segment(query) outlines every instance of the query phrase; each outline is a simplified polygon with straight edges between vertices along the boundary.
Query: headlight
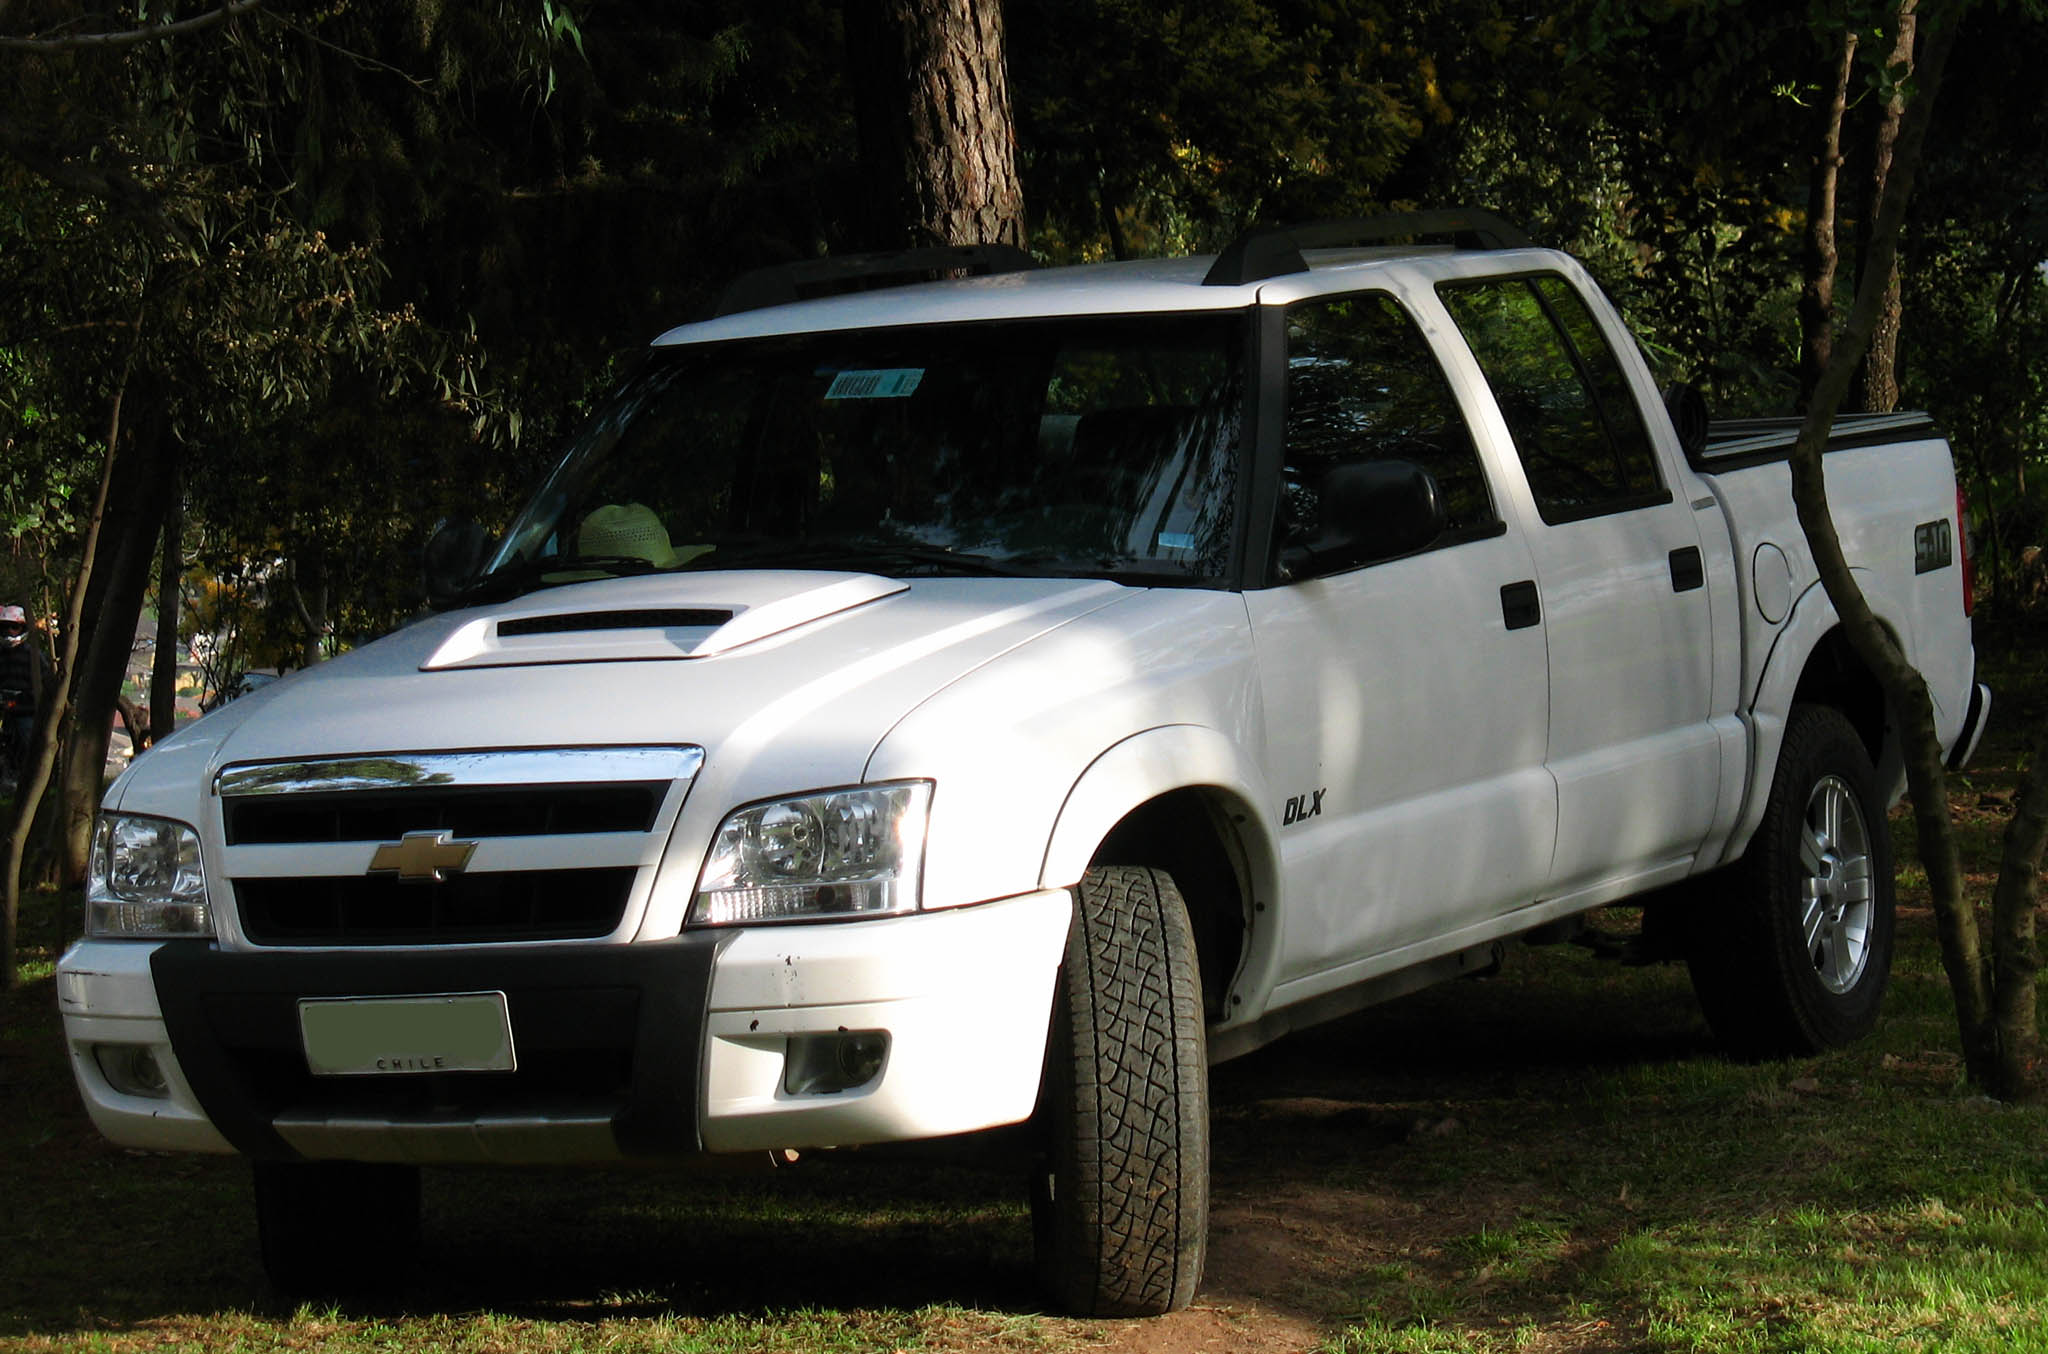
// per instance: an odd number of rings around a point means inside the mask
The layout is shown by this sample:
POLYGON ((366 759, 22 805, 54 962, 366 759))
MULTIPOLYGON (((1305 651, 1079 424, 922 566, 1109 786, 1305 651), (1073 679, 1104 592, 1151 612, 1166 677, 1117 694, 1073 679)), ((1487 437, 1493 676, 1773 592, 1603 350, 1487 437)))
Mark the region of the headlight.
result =
POLYGON ((932 787, 929 782, 907 782, 823 792, 754 805, 735 811, 720 825, 701 876, 689 920, 695 925, 723 925, 907 912, 918 906, 925 828, 932 787))
POLYGON ((183 824, 165 819, 108 813, 100 816, 95 825, 87 882, 87 932, 94 937, 157 937, 214 934, 196 831, 183 824))

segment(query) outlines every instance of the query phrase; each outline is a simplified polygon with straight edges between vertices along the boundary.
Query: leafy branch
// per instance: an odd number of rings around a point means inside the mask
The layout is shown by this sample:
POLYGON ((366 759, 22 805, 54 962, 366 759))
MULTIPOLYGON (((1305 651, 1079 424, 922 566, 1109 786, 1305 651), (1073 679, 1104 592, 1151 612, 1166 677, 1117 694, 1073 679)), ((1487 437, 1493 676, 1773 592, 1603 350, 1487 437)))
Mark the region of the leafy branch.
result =
POLYGON ((228 0, 218 9, 189 19, 112 32, 43 37, 0 37, 0 49, 41 53, 116 49, 179 36, 209 28, 260 6, 263 0, 228 0))

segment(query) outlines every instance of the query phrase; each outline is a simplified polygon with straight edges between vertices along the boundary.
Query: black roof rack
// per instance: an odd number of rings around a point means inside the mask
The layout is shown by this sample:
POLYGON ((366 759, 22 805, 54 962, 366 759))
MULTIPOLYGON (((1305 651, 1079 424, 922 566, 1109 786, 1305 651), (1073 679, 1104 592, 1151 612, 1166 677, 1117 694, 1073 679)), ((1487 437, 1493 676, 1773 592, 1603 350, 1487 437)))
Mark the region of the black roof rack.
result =
POLYGON ((1237 285, 1309 270, 1302 250, 1354 246, 1400 240, 1446 239, 1460 249, 1501 249, 1533 247, 1534 243, 1521 229, 1485 210, 1459 208, 1388 214, 1374 217, 1311 222, 1295 226, 1255 228, 1238 237, 1217 258, 1204 279, 1204 285, 1237 285))
POLYGON ((866 290, 928 280, 945 273, 984 275, 1036 269, 1038 264, 1027 251, 1003 243, 920 248, 829 257, 767 267, 741 274, 726 286, 712 313, 712 318, 789 303, 816 296, 866 290))

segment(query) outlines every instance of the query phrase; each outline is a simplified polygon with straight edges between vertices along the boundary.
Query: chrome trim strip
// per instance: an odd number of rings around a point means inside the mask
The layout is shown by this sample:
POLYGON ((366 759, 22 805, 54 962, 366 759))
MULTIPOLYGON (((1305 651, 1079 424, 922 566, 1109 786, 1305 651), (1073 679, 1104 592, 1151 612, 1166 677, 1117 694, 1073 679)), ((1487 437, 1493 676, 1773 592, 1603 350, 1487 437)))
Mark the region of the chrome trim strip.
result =
MULTIPOLYGON (((476 838, 478 850, 464 871, 468 874, 524 873, 567 869, 634 868, 657 864, 665 837, 659 832, 628 831, 611 833, 541 834, 513 837, 476 838)), ((311 878, 359 877, 364 874, 377 840, 360 838, 340 841, 258 843, 228 847, 227 877, 230 881, 311 878)))
POLYGON ((232 797, 309 792, 341 792, 454 786, 505 787, 551 784, 694 779, 703 762, 703 749, 693 746, 642 747, 533 749, 380 755, 226 766, 214 777, 215 796, 232 797))
MULTIPOLYGON (((1727 458, 1791 448, 1799 431, 1799 420, 1792 418, 1766 418, 1749 420, 1714 420, 1714 427, 1722 432, 1721 438, 1709 441, 1702 459, 1709 465, 1727 458)), ((1888 433, 1906 433, 1932 424, 1927 414, 1919 410, 1895 413, 1864 415, 1838 420, 1830 436, 1872 436, 1888 433)))
POLYGON ((445 1118, 425 1116, 414 1118, 283 1113, 275 1118, 272 1126, 290 1147, 311 1159, 339 1158, 400 1163, 452 1164, 545 1165, 616 1161, 623 1158, 613 1131, 615 1112, 568 1108, 445 1118))

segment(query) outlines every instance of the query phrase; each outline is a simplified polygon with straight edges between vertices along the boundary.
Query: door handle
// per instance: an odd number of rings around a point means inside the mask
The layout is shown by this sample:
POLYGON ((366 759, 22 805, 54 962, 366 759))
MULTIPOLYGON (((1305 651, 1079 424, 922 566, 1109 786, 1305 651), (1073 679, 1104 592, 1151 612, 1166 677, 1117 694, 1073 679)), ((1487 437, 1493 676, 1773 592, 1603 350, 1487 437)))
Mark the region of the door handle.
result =
POLYGON ((1508 630, 1533 627, 1540 623, 1540 604, 1536 582, 1525 580, 1502 586, 1500 590, 1503 617, 1508 630))
POLYGON ((1704 584, 1704 569, 1700 550, 1696 545, 1670 551, 1668 559, 1671 579, 1674 592, 1681 593, 1702 588, 1704 584))

